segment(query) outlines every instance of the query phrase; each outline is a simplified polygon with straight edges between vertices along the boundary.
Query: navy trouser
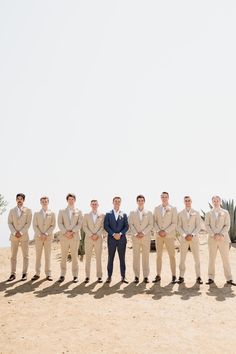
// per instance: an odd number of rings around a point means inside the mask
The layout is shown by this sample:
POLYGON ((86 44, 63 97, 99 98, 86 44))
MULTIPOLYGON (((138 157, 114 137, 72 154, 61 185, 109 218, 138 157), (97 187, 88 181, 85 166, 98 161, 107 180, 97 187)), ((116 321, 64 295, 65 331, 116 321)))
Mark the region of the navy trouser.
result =
POLYGON ((125 263, 125 255, 127 240, 126 241, 126 236, 122 235, 120 239, 121 240, 116 240, 111 236, 109 234, 108 239, 108 266, 107 264, 108 277, 111 277, 113 272, 113 264, 116 251, 117 248, 120 262, 120 271, 121 277, 125 277, 126 266, 125 263))

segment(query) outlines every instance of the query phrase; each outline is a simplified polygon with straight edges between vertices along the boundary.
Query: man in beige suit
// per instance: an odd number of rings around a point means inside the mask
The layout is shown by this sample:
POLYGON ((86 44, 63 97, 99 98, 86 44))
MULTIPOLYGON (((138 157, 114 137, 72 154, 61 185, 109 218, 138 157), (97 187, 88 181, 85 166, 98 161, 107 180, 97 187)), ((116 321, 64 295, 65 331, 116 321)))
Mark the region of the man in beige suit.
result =
POLYGON ((169 195, 167 192, 163 192, 161 195, 162 204, 156 207, 154 211, 154 229, 156 233, 157 262, 156 263, 157 275, 153 282, 156 283, 160 281, 161 279, 162 258, 163 250, 164 245, 165 245, 169 256, 172 275, 172 283, 174 284, 176 281, 176 272, 175 249, 175 241, 177 222, 177 211, 175 207, 169 205, 169 195))
POLYGON ((38 212, 34 212, 33 222, 33 226, 35 234, 36 261, 35 269, 36 273, 31 280, 34 281, 40 278, 40 272, 41 264, 42 252, 44 249, 45 261, 45 272, 47 280, 52 281, 51 272, 51 246, 53 238, 53 232, 55 228, 55 213, 48 209, 49 198, 45 196, 40 198, 40 202, 42 209, 38 212))
POLYGON ((195 263, 196 281, 197 284, 203 284, 201 279, 200 268, 200 260, 199 243, 198 234, 201 228, 200 219, 200 214, 196 210, 192 209, 192 201, 190 196, 185 196, 184 199, 185 208, 178 215, 178 223, 177 230, 180 235, 180 263, 179 267, 180 271, 180 274, 178 282, 179 284, 184 282, 184 278, 185 270, 186 269, 185 264, 187 254, 189 247, 192 252, 195 263))
POLYGON ((72 262, 72 266, 73 282, 76 283, 78 282, 78 251, 80 236, 80 231, 82 224, 83 219, 82 212, 75 207, 76 197, 74 194, 68 194, 66 198, 68 205, 66 209, 59 211, 58 218, 58 225, 61 232, 60 238, 61 250, 61 275, 58 281, 60 284, 65 280, 67 259, 69 251, 70 250, 72 262))
POLYGON ((102 254, 103 236, 105 232, 103 225, 104 219, 104 215, 98 212, 99 205, 97 200, 92 200, 90 205, 92 209, 90 213, 84 215, 83 222, 83 229, 85 233, 85 272, 86 274, 85 283, 88 283, 90 278, 90 271, 91 259, 93 250, 95 251, 96 263, 96 268, 98 283, 102 283, 102 265, 101 260, 102 254))
POLYGON ((230 218, 229 214, 227 210, 221 208, 221 198, 218 196, 212 196, 213 209, 207 213, 205 219, 205 223, 208 234, 209 263, 208 272, 208 276, 209 278, 206 284, 210 284, 214 283, 215 273, 215 262, 218 249, 222 259, 225 277, 228 284, 232 285, 236 285, 232 279, 231 269, 229 261, 229 247, 230 239, 229 235, 230 223, 230 218))
POLYGON ((150 272, 149 265, 150 242, 151 238, 151 232, 153 228, 153 216, 151 212, 144 209, 145 201, 145 197, 142 195, 138 195, 136 199, 138 205, 138 209, 130 213, 129 218, 129 232, 132 236, 133 260, 133 267, 135 278, 133 282, 137 284, 139 282, 140 272, 140 256, 142 252, 142 259, 143 277, 145 283, 149 283, 148 277, 150 272))
POLYGON ((11 233, 10 237, 11 245, 11 274, 8 281, 13 281, 16 277, 16 272, 17 256, 19 244, 21 246, 23 258, 23 268, 21 281, 25 281, 27 278, 28 262, 29 258, 28 251, 29 238, 28 231, 31 224, 32 218, 32 214, 31 210, 24 206, 25 196, 22 192, 16 195, 16 200, 17 206, 13 209, 10 210, 8 218, 8 225, 11 233))

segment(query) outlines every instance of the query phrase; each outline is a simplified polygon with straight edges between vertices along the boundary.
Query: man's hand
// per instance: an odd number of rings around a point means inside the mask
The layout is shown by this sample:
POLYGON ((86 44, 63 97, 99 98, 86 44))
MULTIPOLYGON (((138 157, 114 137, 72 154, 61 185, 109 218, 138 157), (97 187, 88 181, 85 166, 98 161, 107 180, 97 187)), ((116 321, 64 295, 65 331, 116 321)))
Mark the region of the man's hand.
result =
POLYGON ((44 234, 40 234, 39 237, 42 241, 46 240, 46 237, 48 237, 44 234))
POLYGON ((65 235, 68 239, 72 239, 74 234, 73 231, 69 230, 71 231, 67 231, 65 234, 65 235))
POLYGON ((18 230, 15 235, 18 239, 19 238, 22 236, 20 232, 18 230))
POLYGON ((141 239, 141 238, 145 237, 144 236, 143 232, 139 232, 137 235, 137 238, 141 239))
POLYGON ((116 240, 120 240, 121 235, 119 233, 115 233, 113 236, 116 240))
POLYGON ((98 240, 98 235, 94 234, 92 236, 91 234, 91 239, 94 241, 98 240))
POLYGON ((214 237, 215 240, 218 241, 223 240, 223 235, 219 234, 215 234, 214 237))
POLYGON ((191 234, 188 234, 188 236, 187 234, 185 238, 187 241, 191 241, 193 237, 193 235, 191 234))
POLYGON ((160 230, 158 234, 159 234, 160 237, 166 237, 166 232, 164 230, 160 230))

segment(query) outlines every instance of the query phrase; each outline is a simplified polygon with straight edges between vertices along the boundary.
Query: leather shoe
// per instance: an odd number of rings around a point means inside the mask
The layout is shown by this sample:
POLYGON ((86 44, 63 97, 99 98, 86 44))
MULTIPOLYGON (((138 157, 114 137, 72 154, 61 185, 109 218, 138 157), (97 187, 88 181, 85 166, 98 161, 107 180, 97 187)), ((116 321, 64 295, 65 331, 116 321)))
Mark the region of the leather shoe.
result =
POLYGON ((201 278, 202 277, 198 277, 196 280, 196 283, 199 284, 203 284, 203 282, 201 278))
POLYGON ((209 280, 205 283, 208 285, 215 283, 213 282, 215 281, 211 279, 207 279, 209 280))
POLYGON ((86 277, 84 283, 89 283, 89 279, 90 278, 86 277))
POLYGON ((15 274, 11 274, 9 278, 8 277, 7 282, 9 282, 15 280, 16 278, 15 274))
POLYGON ((122 277, 121 280, 122 283, 128 284, 129 283, 125 277, 122 277))
POLYGON ((139 283, 139 278, 137 277, 135 277, 134 282, 135 284, 139 283))
POLYGON ((97 281, 98 283, 102 283, 103 282, 101 277, 99 277, 97 281))
POLYGON ((176 276, 172 276, 172 280, 171 283, 174 284, 176 283, 176 276))
POLYGON ((179 277, 178 281, 176 282, 179 284, 184 283, 184 278, 183 277, 179 277))
POLYGON ((231 285, 236 286, 236 285, 235 281, 234 283, 233 280, 229 280, 228 282, 227 280, 227 284, 231 285))
POLYGON ((151 282, 156 283, 157 283, 161 281, 161 279, 160 275, 157 275, 153 281, 151 282))
POLYGON ((22 281, 26 281, 27 279, 27 275, 26 274, 22 274, 21 282, 22 281))
POLYGON ((149 284, 149 281, 147 277, 145 277, 143 281, 143 282, 147 284, 148 282, 149 284))
POLYGON ((78 277, 73 277, 73 283, 78 283, 78 277))
POLYGON ((60 276, 60 279, 59 277, 58 283, 62 283, 65 279, 65 277, 64 276, 60 276))
POLYGON ((34 281, 39 279, 41 277, 38 275, 34 275, 31 279, 31 281, 34 281))
POLYGON ((111 283, 111 277, 108 277, 106 281, 106 283, 111 283))
POLYGON ((53 281, 53 278, 51 276, 47 276, 46 279, 46 280, 51 281, 53 281))

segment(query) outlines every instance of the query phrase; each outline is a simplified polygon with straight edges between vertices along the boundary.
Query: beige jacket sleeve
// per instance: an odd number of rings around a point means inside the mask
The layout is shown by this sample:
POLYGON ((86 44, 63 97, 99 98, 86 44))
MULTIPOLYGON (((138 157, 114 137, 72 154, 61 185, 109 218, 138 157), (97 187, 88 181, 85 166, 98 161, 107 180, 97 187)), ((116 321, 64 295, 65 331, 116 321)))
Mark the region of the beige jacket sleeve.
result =
POLYGON ((172 217, 171 224, 164 230, 167 234, 176 230, 177 224, 177 210, 174 206, 172 213, 172 217))
POLYGON ((63 213, 61 209, 58 214, 58 226, 60 231, 64 234, 68 231, 65 227, 64 225, 63 218, 63 213))
POLYGON ((75 232, 79 232, 82 226, 83 222, 83 216, 81 211, 79 211, 79 213, 78 220, 76 224, 73 228, 72 231, 75 232))
POLYGON ((13 213, 11 209, 8 216, 8 225, 12 235, 15 235, 17 231, 15 228, 13 221, 13 213))
POLYGON ((27 214, 26 221, 23 227, 19 230, 21 233, 23 235, 27 233, 30 227, 32 219, 32 211, 29 209, 28 208, 27 214))

